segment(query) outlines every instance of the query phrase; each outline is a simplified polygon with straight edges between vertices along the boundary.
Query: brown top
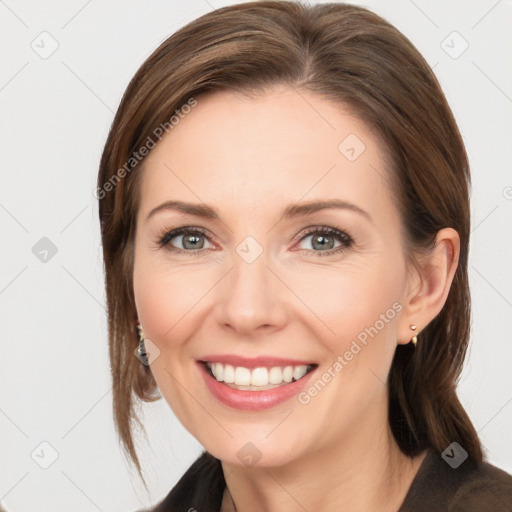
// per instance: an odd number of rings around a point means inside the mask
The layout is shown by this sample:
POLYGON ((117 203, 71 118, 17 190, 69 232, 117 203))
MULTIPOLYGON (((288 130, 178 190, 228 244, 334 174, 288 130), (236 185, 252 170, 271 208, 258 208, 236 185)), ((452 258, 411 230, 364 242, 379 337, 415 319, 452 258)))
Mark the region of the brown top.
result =
MULTIPOLYGON (((505 472, 487 463, 476 464, 467 459, 454 470, 439 454, 430 450, 423 461, 398 512, 512 512, 512 476, 505 472)), ((165 498, 148 512, 219 512, 225 488, 225 482, 220 461, 204 450, 165 498)))
POLYGON ((460 466, 454 469, 437 453, 430 450, 421 465, 398 512, 508 512, 512 512, 512 476, 505 472, 487 463, 475 464, 468 459, 463 462, 460 466))

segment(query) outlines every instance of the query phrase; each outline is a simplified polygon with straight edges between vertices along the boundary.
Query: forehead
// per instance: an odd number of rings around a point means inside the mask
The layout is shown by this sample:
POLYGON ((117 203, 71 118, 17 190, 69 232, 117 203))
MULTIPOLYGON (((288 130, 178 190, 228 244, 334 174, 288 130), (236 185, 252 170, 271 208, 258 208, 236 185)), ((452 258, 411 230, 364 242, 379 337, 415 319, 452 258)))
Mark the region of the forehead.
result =
POLYGON ((156 203, 174 199, 201 201, 236 210, 272 208, 275 204, 336 197, 368 205, 381 206, 391 200, 383 145, 368 126, 342 106, 305 91, 301 91, 283 86, 262 92, 250 97, 227 91, 197 97, 197 105, 187 114, 181 114, 179 123, 158 143, 145 160, 142 181, 141 210, 150 210, 156 203))

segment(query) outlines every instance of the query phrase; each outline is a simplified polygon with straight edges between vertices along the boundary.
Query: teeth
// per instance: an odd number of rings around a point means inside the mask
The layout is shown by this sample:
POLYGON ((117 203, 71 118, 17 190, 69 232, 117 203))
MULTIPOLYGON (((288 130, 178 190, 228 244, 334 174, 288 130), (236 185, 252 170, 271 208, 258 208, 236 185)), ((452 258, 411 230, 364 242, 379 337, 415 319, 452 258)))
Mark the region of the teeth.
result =
POLYGON ((220 363, 215 363, 215 374, 218 381, 222 382, 224 379, 224 368, 222 364, 220 363))
POLYGON ((283 372, 280 367, 272 367, 269 372, 269 378, 268 382, 271 384, 280 384, 283 380, 283 372))
POLYGON ((237 385, 250 385, 251 383, 251 372, 249 369, 242 367, 236 367, 235 370, 234 383, 237 385))
MULTIPOLYGON (((235 374, 234 367, 231 365, 225 365, 224 368, 224 373, 223 377, 225 383, 234 383, 235 381, 235 374)), ((211 368, 213 373, 217 380, 219 380, 218 376, 219 376, 221 372, 220 373, 218 369, 219 365, 222 369, 222 363, 216 363, 215 368, 211 368), (214 373, 214 369, 216 372, 218 373, 214 373)))
POLYGON ((295 380, 299 380, 301 378, 305 375, 307 371, 307 367, 303 365, 302 366, 298 366, 293 368, 293 377, 295 380))
POLYGON ((279 385, 292 382, 293 380, 297 381, 307 373, 309 367, 306 365, 265 368, 267 367, 258 367, 251 370, 244 367, 237 367, 227 364, 225 365, 219 362, 213 363, 208 362, 207 365, 210 370, 217 381, 240 386, 244 389, 249 389, 253 387, 265 387, 271 385, 279 385))
POLYGON ((293 377, 293 368, 292 366, 288 366, 284 368, 283 373, 283 380, 288 383, 292 381, 293 377))
MULTIPOLYGON (((257 368, 253 369, 252 373, 250 373, 250 384, 254 386, 264 386, 269 384, 269 376, 267 368, 261 367, 263 368, 257 368)), ((238 384, 237 380, 235 378, 235 383, 238 384)))

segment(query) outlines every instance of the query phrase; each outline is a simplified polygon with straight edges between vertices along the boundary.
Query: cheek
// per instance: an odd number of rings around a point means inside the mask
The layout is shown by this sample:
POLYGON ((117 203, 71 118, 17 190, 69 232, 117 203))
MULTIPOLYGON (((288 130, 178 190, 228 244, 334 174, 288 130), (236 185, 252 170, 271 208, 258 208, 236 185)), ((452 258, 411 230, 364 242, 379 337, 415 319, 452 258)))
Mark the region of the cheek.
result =
POLYGON ((139 319, 144 328, 146 337, 152 339, 159 346, 160 350, 164 350, 185 340, 191 336, 198 324, 189 321, 194 313, 194 308, 199 307, 202 299, 215 282, 210 283, 209 274, 192 265, 180 264, 179 270, 166 262, 156 263, 143 255, 136 262, 134 269, 134 292, 137 311, 139 319))
POLYGON ((300 293, 304 294, 310 289, 309 295, 301 295, 308 298, 308 305, 321 322, 314 322, 319 326, 316 335, 328 355, 323 361, 324 367, 317 379, 330 383, 325 386, 314 382, 299 398, 301 404, 312 403, 320 422, 327 425, 333 436, 339 435, 340 429, 356 424, 371 404, 381 403, 396 347, 396 325, 403 307, 401 303, 404 278, 399 261, 393 267, 381 262, 370 265, 352 266, 350 270, 327 273, 324 278, 312 275, 309 287, 303 282, 300 293))
POLYGON ((367 260, 364 265, 351 265, 351 267, 310 272, 302 277, 295 276, 296 294, 303 299, 309 310, 319 321, 320 329, 326 334, 321 337, 326 348, 332 353, 338 355, 349 349, 353 340, 358 340, 361 346, 369 346, 369 341, 377 338, 382 341, 374 348, 379 354, 393 350, 396 343, 395 324, 403 307, 400 302, 405 281, 405 272, 401 272, 401 266, 398 262, 394 265, 389 265, 382 261, 369 264, 367 260))
POLYGON ((159 348, 160 355, 151 365, 151 371, 158 387, 168 403, 181 420, 184 425, 188 425, 190 421, 190 405, 187 394, 183 394, 182 389, 176 382, 187 382, 190 378, 187 373, 190 369, 191 350, 194 345, 187 340, 193 340, 195 332, 200 328, 197 313, 206 305, 205 296, 214 283, 210 284, 205 271, 201 273, 186 264, 180 266, 179 270, 165 261, 155 262, 155 257, 142 255, 136 262, 134 269, 134 294, 138 318, 143 327, 145 336, 159 348))

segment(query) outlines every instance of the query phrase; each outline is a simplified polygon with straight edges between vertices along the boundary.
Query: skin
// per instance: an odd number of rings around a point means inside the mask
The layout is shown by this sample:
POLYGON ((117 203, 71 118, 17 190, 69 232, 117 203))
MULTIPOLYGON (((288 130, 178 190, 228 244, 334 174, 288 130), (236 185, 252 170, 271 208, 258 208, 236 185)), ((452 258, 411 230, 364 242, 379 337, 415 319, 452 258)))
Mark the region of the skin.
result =
POLYGON ((452 228, 439 231, 435 249, 415 267, 407 260, 401 220, 390 188, 383 147, 369 127, 338 105, 313 94, 279 85, 248 99, 227 91, 198 97, 198 104, 151 152, 144 163, 135 247, 134 286, 137 314, 146 336, 161 351, 150 367, 162 394, 186 429, 211 453, 221 460, 227 486, 221 510, 284 512, 302 510, 397 511, 426 453, 412 459, 401 454, 388 427, 386 380, 397 344, 410 343, 412 323, 423 329, 443 307, 458 262, 459 238, 452 228), (397 302, 401 309, 378 332, 307 405, 294 398, 265 411, 241 411, 225 406, 209 393, 194 362, 210 352, 254 357, 262 354, 316 361, 320 378, 366 327, 371 326, 397 302), (346 201, 365 211, 369 217, 350 209, 325 209, 309 215, 279 220, 285 205, 336 198, 346 201), (220 221, 164 209, 147 218, 152 209, 171 199, 211 205, 220 211, 220 221), (184 225, 206 229, 202 250, 183 245, 183 237, 177 236, 164 247, 157 242, 162 234, 184 225), (354 239, 349 247, 327 233, 327 250, 314 243, 314 233, 304 234, 307 227, 337 227, 354 239), (337 147, 350 134, 356 134, 366 147, 357 159, 349 161, 337 147), (235 250, 247 236, 253 236, 264 252, 249 264, 235 250), (261 451, 261 459, 252 467, 245 466, 236 454, 249 441, 261 451), (194 254, 173 253, 172 247, 194 254))

